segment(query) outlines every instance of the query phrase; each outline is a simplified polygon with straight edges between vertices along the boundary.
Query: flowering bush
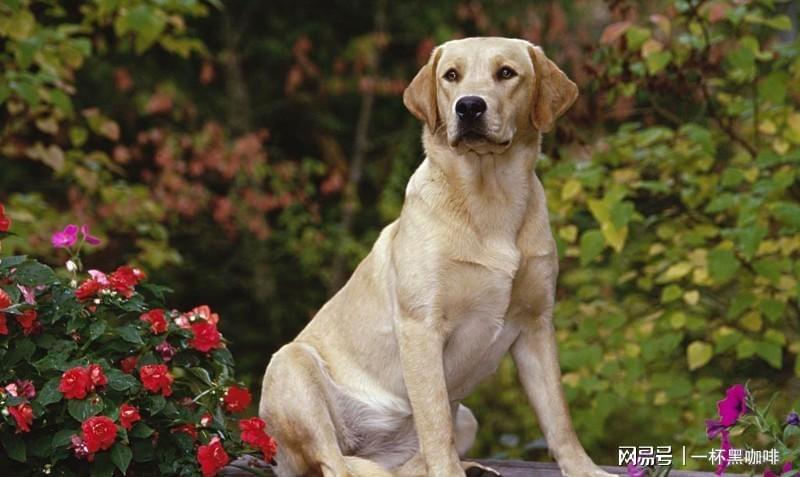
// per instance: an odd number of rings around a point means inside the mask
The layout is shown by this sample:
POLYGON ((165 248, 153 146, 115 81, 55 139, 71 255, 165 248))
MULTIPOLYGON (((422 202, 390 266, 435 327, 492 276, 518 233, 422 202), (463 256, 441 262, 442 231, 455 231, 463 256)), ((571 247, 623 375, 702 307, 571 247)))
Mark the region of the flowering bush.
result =
MULTIPOLYGON (((768 414, 776 396, 763 408, 759 408, 745 384, 735 384, 727 389, 725 398, 717 402, 718 419, 706 419, 706 436, 714 443, 719 436, 721 446, 716 449, 717 454, 713 460, 717 462, 715 473, 722 476, 732 464, 742 464, 743 450, 757 447, 774 453, 773 462, 766 462, 762 468, 753 468, 750 475, 763 471, 763 477, 793 477, 800 472, 793 464, 800 459, 800 416, 794 409, 781 421, 768 414), (732 435, 741 441, 741 447, 734 447, 731 440, 732 435)), ((627 469, 628 477, 667 477, 671 470, 671 466, 651 466, 643 465, 640 459, 635 463, 629 463, 627 469)))
MULTIPOLYGON (((719 419, 706 420, 706 434, 711 441, 719 435, 721 443, 721 459, 715 473, 722 475, 733 462, 733 447, 730 436, 737 436, 746 444, 750 436, 756 437, 753 440, 763 447, 770 447, 776 450, 781 466, 776 475, 790 477, 797 473, 792 464, 800 458, 800 418, 794 410, 780 422, 768 414, 775 397, 762 409, 758 406, 746 386, 741 384, 735 384, 726 390, 726 397, 718 402, 719 419)), ((767 465, 763 471, 764 477, 776 477, 773 469, 767 465)))
MULTIPOLYGON (((237 457, 253 453, 269 462, 277 449, 262 420, 238 416, 252 402, 249 392, 235 382, 233 358, 216 326, 220 317, 204 305, 185 313, 164 308, 165 287, 147 283, 145 274, 140 269, 124 265, 109 274, 90 269, 87 277, 80 279, 80 248, 99 242, 86 227, 69 226, 53 235, 52 245, 69 250, 68 278, 61 278, 51 268, 23 255, 0 258, 0 444, 0 467, 18 475, 33 474, 110 476, 114 474, 149 475, 212 476, 237 457)), ((0 204, 0 240, 8 235, 9 222, 0 204)))

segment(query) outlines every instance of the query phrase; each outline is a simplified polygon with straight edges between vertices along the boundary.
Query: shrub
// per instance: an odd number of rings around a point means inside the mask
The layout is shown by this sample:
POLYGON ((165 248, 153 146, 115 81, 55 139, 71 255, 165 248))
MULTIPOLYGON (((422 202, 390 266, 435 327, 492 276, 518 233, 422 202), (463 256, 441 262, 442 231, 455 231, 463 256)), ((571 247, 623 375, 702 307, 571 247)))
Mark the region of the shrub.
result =
MULTIPOLYGON (((33 474, 110 476, 116 472, 143 475, 211 476, 236 457, 253 453, 271 461, 276 449, 260 418, 238 418, 251 402, 250 392, 236 383, 233 358, 217 328, 219 316, 203 305, 184 313, 164 308, 165 287, 147 283, 144 271, 125 265, 108 274, 92 269, 84 280, 79 280, 81 246, 98 242, 86 227, 69 226, 52 236, 52 245, 69 250, 67 276, 62 278, 51 268, 23 255, 0 258, 0 441, 5 452, 0 453, 0 468, 9 469, 16 475, 33 474)), ((9 222, 0 206, 0 240, 8 235, 9 222)))

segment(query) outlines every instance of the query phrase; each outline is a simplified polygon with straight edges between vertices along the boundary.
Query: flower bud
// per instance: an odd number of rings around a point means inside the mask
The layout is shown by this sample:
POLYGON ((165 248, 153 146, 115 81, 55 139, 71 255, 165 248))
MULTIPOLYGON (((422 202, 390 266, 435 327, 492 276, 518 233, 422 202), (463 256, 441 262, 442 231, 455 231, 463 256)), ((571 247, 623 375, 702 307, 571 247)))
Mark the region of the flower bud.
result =
POLYGON ((66 262, 66 267, 69 272, 74 272, 77 270, 77 266, 75 262, 71 259, 66 262))

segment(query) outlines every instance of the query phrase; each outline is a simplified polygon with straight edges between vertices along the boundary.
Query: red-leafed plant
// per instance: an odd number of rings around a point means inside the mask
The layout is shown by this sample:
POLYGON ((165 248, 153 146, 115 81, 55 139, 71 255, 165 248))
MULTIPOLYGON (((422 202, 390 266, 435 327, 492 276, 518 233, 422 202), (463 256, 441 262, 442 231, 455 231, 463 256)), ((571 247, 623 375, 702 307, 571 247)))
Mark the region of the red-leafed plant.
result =
MULTIPOLYGON (((220 317, 204 305, 185 313, 164 308, 165 287, 147 283, 144 271, 124 265, 107 274, 96 270, 81 278, 80 247, 99 243, 86 226, 69 225, 52 236, 52 244, 71 253, 64 279, 47 266, 25 256, 0 257, 0 411, 0 469, 8 469, 10 475, 138 475, 213 476, 237 458, 250 453, 270 462, 277 449, 262 420, 238 416, 251 402, 250 393, 235 381, 233 358, 216 326, 220 317)), ((10 222, 0 204, 0 240, 9 234, 10 222)))

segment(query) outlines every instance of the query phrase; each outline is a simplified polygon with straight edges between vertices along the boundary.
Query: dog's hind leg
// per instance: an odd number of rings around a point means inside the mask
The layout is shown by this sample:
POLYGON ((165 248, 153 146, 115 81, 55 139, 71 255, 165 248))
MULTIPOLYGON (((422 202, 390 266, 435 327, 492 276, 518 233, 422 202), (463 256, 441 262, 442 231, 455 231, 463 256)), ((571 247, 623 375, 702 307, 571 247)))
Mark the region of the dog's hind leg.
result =
POLYGON ((275 471, 279 477, 393 477, 391 472, 371 461, 355 457, 343 457, 334 418, 335 409, 329 399, 327 382, 329 378, 313 348, 302 343, 290 343, 274 354, 263 379, 259 414, 267 422, 267 429, 277 441, 278 447, 275 471))

